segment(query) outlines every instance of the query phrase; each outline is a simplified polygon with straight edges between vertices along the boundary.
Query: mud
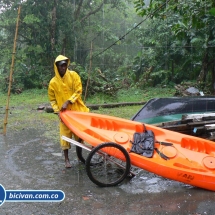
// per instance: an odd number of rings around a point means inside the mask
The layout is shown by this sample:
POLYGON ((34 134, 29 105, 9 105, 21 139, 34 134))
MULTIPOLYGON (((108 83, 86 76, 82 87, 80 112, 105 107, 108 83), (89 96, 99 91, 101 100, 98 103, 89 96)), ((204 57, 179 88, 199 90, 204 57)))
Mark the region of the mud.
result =
POLYGON ((13 202, 5 202, 0 208, 0 215, 13 214, 21 214, 25 215, 34 214, 67 214, 80 215, 91 214, 95 215, 146 214, 170 214, 174 215, 179 214, 193 215, 202 214, 213 215, 215 210, 215 193, 210 191, 204 190, 174 181, 168 180, 145 171, 141 170, 137 176, 131 180, 127 179, 119 186, 107 188, 102 188, 98 187, 90 181, 86 173, 84 165, 78 161, 76 155, 74 146, 70 151, 70 157, 73 167, 70 169, 64 169, 64 161, 58 143, 45 135, 45 129, 27 129, 17 132, 8 132, 6 136, 0 135, 0 182, 6 190, 62 190, 65 194, 65 199, 61 202, 54 203, 50 202, 37 202, 33 203, 13 202))

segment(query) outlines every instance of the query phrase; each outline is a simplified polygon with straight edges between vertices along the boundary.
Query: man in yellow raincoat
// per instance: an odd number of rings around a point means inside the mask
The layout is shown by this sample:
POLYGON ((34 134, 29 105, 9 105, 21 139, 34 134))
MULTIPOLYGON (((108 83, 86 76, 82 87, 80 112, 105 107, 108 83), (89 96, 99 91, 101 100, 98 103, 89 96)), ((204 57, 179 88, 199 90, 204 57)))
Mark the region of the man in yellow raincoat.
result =
MULTIPOLYGON (((49 84, 48 90, 48 94, 50 102, 55 114, 59 114, 60 111, 69 110, 88 112, 90 111, 85 105, 81 98, 82 94, 82 85, 80 76, 74 71, 71 71, 67 68, 70 64, 70 60, 66 57, 60 54, 55 60, 54 64, 54 68, 55 76, 51 80, 49 84)), ((71 166, 68 155, 68 151, 71 147, 70 143, 60 138, 61 147, 64 152, 65 160, 65 167, 70 168, 71 166)), ((63 122, 60 121, 60 137, 63 135, 69 138, 72 138, 73 134, 66 126, 63 122)), ((77 141, 78 137, 74 135, 74 137, 77 141)))

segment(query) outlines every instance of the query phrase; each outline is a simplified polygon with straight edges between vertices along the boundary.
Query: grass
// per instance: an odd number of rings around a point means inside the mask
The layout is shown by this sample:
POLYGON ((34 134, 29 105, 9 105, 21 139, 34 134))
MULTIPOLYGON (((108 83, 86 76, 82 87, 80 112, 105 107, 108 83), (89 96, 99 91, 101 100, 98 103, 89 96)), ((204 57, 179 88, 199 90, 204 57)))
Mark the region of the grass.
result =
MULTIPOLYGON (((120 90, 117 95, 118 96, 114 97, 109 96, 99 93, 95 95, 88 97, 86 101, 86 104, 102 104, 106 103, 127 102, 143 102, 156 97, 158 98, 163 97, 169 97, 174 95, 175 91, 174 89, 170 88, 148 88, 144 90, 135 89, 121 90, 120 90)), ((35 89, 31 90, 27 90, 20 94, 11 94, 9 98, 9 103, 11 107, 19 107, 27 105, 30 107, 36 107, 42 104, 46 104, 49 103, 47 92, 47 89, 35 89)), ((8 98, 7 93, 4 93, 0 92, 0 107, 6 106, 6 103, 8 98)))
MULTIPOLYGON (((51 113, 47 113, 44 111, 38 111, 37 108, 41 105, 45 105, 49 104, 47 89, 43 89, 39 90, 35 89, 26 91, 20 94, 11 94, 9 101, 8 123, 7 126, 8 130, 18 132, 21 130, 33 127, 33 128, 37 128, 44 127, 48 136, 56 136, 56 132, 58 135, 58 119, 56 115, 51 113)), ((105 95, 99 94, 99 93, 90 97, 86 99, 86 104, 102 104, 106 103, 129 102, 146 102, 152 98, 165 97, 170 97, 174 96, 175 90, 170 88, 149 88, 144 90, 137 89, 133 89, 123 90, 119 91, 116 97, 112 97, 105 95)), ((92 110, 92 112, 110 115, 119 117, 129 119, 143 106, 141 104, 136 106, 129 106, 117 108, 101 108, 98 110, 92 110)), ((0 133, 3 133, 3 129, 5 114, 5 109, 8 97, 7 98, 7 93, 0 93, 0 133)))
MULTIPOLYGON (((10 106, 15 107, 19 106, 19 107, 27 105, 31 106, 40 105, 38 104, 48 103, 48 99, 47 90, 45 89, 40 89, 42 90, 36 89, 32 90, 27 90, 20 94, 12 94, 10 95, 9 102, 10 106)), ((0 96, 0 104, 6 106, 6 103, 8 98, 7 93, 2 93, 1 91, 0 96)))
POLYGON ((175 89, 173 88, 148 88, 143 90, 130 88, 132 89, 124 90, 120 90, 117 95, 117 97, 111 97, 106 95, 100 94, 99 93, 95 95, 88 98, 86 102, 86 103, 91 104, 98 104, 120 102, 145 102, 153 98, 170 97, 172 97, 175 93, 175 89))

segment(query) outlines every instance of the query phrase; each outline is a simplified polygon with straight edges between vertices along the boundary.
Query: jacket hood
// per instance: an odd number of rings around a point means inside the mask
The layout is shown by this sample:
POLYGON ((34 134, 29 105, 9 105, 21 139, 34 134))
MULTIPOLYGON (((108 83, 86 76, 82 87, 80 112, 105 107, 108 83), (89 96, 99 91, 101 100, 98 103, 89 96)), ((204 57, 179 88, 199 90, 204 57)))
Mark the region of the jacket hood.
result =
MULTIPOLYGON (((57 56, 55 60, 54 65, 55 76, 58 76, 56 77, 61 78, 60 73, 59 75, 58 69, 56 65, 57 62, 59 61, 66 60, 68 62, 67 67, 70 65, 70 61, 69 58, 65 57, 67 56, 60 55, 58 56, 57 56)), ((68 68, 67 69, 68 71, 68 68)))

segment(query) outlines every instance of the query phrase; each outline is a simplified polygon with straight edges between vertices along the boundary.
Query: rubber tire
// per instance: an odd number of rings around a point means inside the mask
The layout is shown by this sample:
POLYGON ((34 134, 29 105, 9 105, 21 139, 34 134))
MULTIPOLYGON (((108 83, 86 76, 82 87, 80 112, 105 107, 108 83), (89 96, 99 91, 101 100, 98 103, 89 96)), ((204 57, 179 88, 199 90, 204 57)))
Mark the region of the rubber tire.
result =
MULTIPOLYGON (((84 165, 86 161, 86 159, 84 157, 82 151, 83 153, 83 149, 81 147, 77 146, 76 147, 76 154, 80 162, 81 161, 84 165)), ((78 140, 78 142, 83 143, 83 141, 80 137, 78 140)))
POLYGON ((82 148, 78 146, 76 146, 76 153, 79 160, 80 161, 84 164, 86 163, 86 161, 84 157, 83 156, 82 152, 82 148))
POLYGON ((127 151, 121 145, 111 142, 107 142, 109 143, 103 143, 94 148, 93 149, 89 154, 86 160, 86 171, 89 178, 92 182, 101 187, 109 187, 118 185, 120 183, 129 175, 130 171, 131 164, 130 161, 130 157, 127 151), (122 152, 125 158, 125 170, 122 176, 118 179, 117 180, 110 183, 105 183, 107 182, 97 180, 97 178, 95 178, 91 171, 91 167, 92 169, 94 165, 91 164, 93 163, 91 160, 96 153, 101 149, 105 147, 112 147, 116 148, 122 152))

